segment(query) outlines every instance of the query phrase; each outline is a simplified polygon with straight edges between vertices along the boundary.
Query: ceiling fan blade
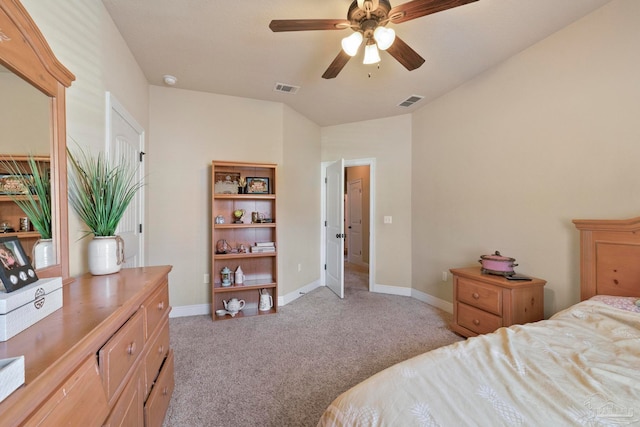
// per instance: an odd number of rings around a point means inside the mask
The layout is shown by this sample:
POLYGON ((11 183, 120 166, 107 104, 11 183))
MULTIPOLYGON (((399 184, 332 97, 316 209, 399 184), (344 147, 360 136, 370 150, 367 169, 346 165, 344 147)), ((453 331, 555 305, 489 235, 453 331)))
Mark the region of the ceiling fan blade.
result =
POLYGON ((344 67, 347 63, 351 57, 342 50, 340 52, 329 66, 322 76, 322 78, 327 79, 331 79, 336 77, 344 67))
POLYGON ((460 6, 477 1, 478 0, 414 0, 392 8, 389 12, 390 21, 397 24, 424 16, 442 11, 460 6))
POLYGON ((293 19, 291 20, 272 20, 268 27, 274 32, 297 31, 324 30, 339 30, 347 28, 351 25, 349 21, 342 19, 293 19))
POLYGON ((393 43, 386 51, 404 66, 407 70, 411 71, 420 67, 425 61, 419 54, 398 37, 396 36, 393 43))

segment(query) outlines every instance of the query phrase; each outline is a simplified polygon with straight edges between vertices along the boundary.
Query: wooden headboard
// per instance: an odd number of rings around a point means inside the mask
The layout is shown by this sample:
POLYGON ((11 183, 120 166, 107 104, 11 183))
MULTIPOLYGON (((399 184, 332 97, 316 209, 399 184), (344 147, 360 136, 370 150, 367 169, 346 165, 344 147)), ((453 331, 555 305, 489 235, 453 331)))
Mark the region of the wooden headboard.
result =
POLYGON ((576 227, 580 232, 580 249, 581 301, 596 295, 608 295, 640 297, 640 216, 626 220, 572 220, 576 227))

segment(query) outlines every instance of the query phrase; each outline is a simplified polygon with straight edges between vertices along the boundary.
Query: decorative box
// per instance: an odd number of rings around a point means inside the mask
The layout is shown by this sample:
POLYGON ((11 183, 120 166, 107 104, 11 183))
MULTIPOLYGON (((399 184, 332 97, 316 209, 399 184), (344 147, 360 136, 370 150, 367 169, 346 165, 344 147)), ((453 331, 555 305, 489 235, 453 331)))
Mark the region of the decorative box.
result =
POLYGON ((25 382, 25 367, 24 356, 21 356, 13 358, 5 359, 0 359, 0 402, 1 402, 25 382))
POLYGON ((62 307, 63 301, 62 279, 59 276, 54 278, 44 278, 10 293, 0 292, 0 341, 5 341, 62 307))

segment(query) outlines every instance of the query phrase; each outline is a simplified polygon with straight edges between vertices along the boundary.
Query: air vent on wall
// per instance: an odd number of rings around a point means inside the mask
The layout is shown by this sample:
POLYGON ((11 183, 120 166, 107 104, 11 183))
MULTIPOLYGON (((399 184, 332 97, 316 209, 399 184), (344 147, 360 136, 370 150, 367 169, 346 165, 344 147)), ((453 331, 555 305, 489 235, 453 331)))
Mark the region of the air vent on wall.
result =
POLYGON ((295 94, 300 88, 301 87, 282 83, 276 83, 274 89, 274 91, 292 94, 295 94))
POLYGON ((403 107, 409 107, 416 103, 424 98, 424 96, 414 95, 412 95, 406 99, 399 104, 398 105, 398 106, 403 107))

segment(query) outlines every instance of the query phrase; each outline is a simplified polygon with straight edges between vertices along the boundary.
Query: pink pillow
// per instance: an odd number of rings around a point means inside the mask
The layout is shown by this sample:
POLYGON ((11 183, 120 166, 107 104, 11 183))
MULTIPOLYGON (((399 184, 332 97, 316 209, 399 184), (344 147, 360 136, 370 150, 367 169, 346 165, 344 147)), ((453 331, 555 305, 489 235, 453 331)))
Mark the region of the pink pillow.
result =
POLYGON ((623 310, 635 312, 640 312, 640 299, 636 297, 627 297, 604 295, 596 295, 589 299, 591 300, 598 301, 613 307, 623 310))

